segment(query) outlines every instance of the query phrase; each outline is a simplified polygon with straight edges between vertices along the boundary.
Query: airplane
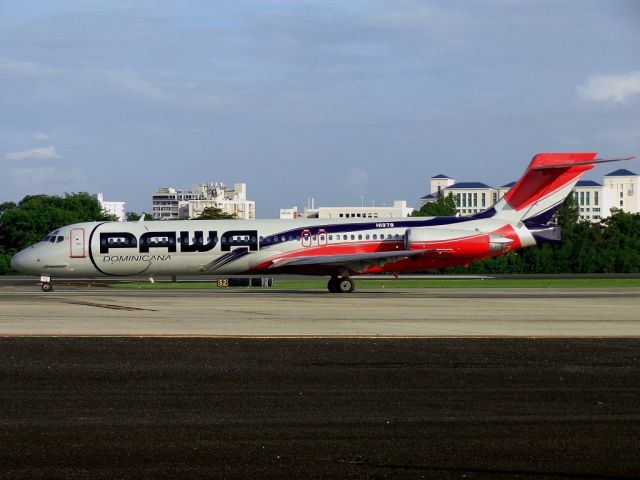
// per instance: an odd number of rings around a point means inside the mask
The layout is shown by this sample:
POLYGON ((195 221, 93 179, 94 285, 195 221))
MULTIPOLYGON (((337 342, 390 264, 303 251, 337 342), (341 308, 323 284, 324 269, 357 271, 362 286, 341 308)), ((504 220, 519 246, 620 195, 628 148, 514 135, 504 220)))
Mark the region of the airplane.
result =
POLYGON ((191 220, 140 222, 88 222, 64 226, 48 234, 39 242, 17 253, 11 260, 11 266, 23 274, 40 275, 43 292, 52 292, 51 278, 129 276, 189 275, 217 275, 250 274, 254 275, 297 274, 330 276, 327 287, 331 293, 348 293, 354 290, 353 276, 365 274, 414 272, 470 263, 548 241, 560 241, 560 228, 552 223, 551 219, 582 175, 597 164, 634 158, 600 159, 592 152, 542 153, 534 156, 522 177, 494 206, 470 216, 374 219, 366 218, 283 220, 191 220))

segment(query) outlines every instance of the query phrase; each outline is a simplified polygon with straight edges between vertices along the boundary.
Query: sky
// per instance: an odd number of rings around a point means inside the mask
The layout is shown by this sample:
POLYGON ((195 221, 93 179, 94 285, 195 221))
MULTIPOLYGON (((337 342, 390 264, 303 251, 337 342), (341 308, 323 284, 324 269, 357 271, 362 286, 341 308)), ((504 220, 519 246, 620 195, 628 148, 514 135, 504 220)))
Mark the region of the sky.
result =
MULTIPOLYGON (((486 0, 482 1, 374 0, 237 0, 230 1, 0 0, 0 201, 18 201, 28 193, 103 192, 106 200, 126 202, 128 211, 151 211, 151 195, 160 186, 188 189, 201 182, 247 183, 248 199, 255 200, 258 218, 277 218, 280 207, 305 207, 312 196, 316 206, 384 205, 403 198, 412 207, 428 192, 429 176, 443 173, 460 181, 479 181, 497 186, 519 178, 534 153, 553 151, 595 151, 602 157, 640 154, 640 2, 616 0, 486 0)), ((612 168, 609 163, 584 177, 600 181, 612 168)), ((621 166, 640 173, 640 159, 621 166)))

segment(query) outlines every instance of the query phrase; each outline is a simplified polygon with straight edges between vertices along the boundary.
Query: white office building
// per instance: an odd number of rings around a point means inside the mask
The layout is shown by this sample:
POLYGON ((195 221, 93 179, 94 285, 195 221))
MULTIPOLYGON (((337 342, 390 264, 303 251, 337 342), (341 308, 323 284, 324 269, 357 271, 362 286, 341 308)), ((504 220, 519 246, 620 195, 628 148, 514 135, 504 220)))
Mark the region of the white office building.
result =
POLYGON ((639 175, 626 169, 619 169, 604 176, 603 195, 603 210, 607 216, 612 208, 619 209, 629 213, 640 213, 639 175))
POLYGON ((375 219, 407 217, 415 210, 407 205, 406 200, 397 200, 393 202, 393 206, 353 206, 331 207, 304 208, 306 209, 299 215, 297 207, 280 210, 280 218, 321 218, 326 219, 349 218, 360 218, 375 219))
POLYGON ((602 185, 592 180, 580 180, 574 188, 573 192, 575 200, 579 208, 579 217, 581 221, 599 222, 603 216, 602 203, 602 185))
MULTIPOLYGON (((580 180, 573 189, 574 197, 580 209, 580 221, 598 222, 610 215, 610 210, 615 207, 628 213, 640 213, 639 175, 625 169, 619 169, 604 176, 604 185, 591 180, 580 180)), ((511 182, 497 188, 492 187, 480 182, 456 182, 450 177, 441 174, 430 178, 429 186, 431 192, 419 199, 421 205, 429 202, 433 202, 441 195, 453 194, 457 206, 456 210, 458 215, 472 215, 492 206, 511 189, 516 182, 511 182)))
POLYGON ((233 188, 226 187, 224 183, 204 183, 193 185, 191 190, 181 190, 170 187, 163 187, 154 192, 152 199, 153 205, 153 218, 160 220, 189 219, 198 218, 207 207, 218 208, 223 212, 234 216, 239 219, 255 219, 255 202, 246 199, 246 183, 236 183, 233 188))
POLYGON ((125 202, 117 201, 105 201, 104 196, 102 192, 92 195, 100 204, 103 211, 108 214, 113 215, 121 222, 126 219, 125 206, 125 202))

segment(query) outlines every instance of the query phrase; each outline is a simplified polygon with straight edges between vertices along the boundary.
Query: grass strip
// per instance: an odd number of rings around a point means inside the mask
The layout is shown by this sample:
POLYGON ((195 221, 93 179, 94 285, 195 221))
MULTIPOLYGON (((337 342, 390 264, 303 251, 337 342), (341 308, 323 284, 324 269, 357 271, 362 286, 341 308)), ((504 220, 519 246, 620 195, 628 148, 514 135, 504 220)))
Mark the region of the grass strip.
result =
MULTIPOLYGON (((370 279, 359 279, 353 276, 357 289, 414 288, 599 288, 640 287, 640 279, 634 278, 621 278, 556 279, 546 279, 542 278, 530 279, 407 279, 400 278, 370 279)), ((122 282, 111 284, 112 288, 131 289, 143 288, 148 289, 176 289, 259 288, 263 287, 218 287, 215 281, 208 282, 196 281, 182 281, 174 283, 167 281, 156 281, 155 283, 145 282, 122 282)), ((289 280, 274 278, 273 289, 297 290, 302 289, 326 289, 327 279, 319 278, 289 280)))

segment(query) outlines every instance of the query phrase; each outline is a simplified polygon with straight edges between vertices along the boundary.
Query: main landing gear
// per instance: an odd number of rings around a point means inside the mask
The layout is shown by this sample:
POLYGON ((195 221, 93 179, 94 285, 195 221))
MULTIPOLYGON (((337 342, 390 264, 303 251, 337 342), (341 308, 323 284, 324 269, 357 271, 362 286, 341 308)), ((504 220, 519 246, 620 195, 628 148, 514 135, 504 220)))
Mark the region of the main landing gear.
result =
POLYGON ((331 277, 327 285, 329 292, 334 293, 351 293, 354 289, 354 284, 352 280, 348 277, 331 277))

